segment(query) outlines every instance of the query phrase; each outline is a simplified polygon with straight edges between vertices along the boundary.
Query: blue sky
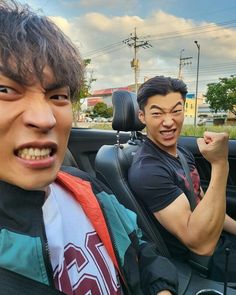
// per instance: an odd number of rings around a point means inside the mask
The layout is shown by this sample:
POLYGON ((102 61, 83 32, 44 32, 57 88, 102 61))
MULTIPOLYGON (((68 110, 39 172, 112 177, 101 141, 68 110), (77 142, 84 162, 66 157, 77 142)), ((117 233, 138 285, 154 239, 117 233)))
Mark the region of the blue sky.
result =
POLYGON ((60 15, 66 17, 73 17, 90 12, 99 12, 109 16, 129 14, 127 15, 139 15, 143 17, 148 17, 152 12, 160 9, 166 12, 180 17, 198 20, 205 20, 219 22, 224 19, 235 19, 236 5, 235 0, 228 0, 224 1, 218 0, 213 0, 209 1, 203 0, 196 1, 186 0, 153 0, 145 1, 141 0, 133 1, 122 1, 83 0, 72 1, 62 0, 32 0, 28 2, 35 8, 42 9, 47 15, 60 15))
POLYGON ((125 86, 134 82, 134 74, 130 66, 134 53, 133 48, 129 48, 121 41, 130 36, 136 26, 140 40, 149 41, 152 47, 145 50, 141 48, 138 52, 138 58, 140 62, 139 81, 143 82, 144 78, 159 75, 178 76, 180 52, 182 52, 182 57, 190 57, 191 64, 184 64, 182 68, 182 75, 189 88, 189 92, 194 92, 196 81, 197 49, 195 39, 201 45, 199 87, 201 92, 205 91, 208 83, 217 82, 219 77, 228 76, 236 73, 236 0, 216 0, 212 1, 202 0, 195 1, 191 0, 79 0, 32 0, 26 1, 20 0, 28 3, 34 8, 51 17, 72 40, 78 46, 83 57, 92 59, 88 73, 98 80, 93 84, 93 89, 125 86))

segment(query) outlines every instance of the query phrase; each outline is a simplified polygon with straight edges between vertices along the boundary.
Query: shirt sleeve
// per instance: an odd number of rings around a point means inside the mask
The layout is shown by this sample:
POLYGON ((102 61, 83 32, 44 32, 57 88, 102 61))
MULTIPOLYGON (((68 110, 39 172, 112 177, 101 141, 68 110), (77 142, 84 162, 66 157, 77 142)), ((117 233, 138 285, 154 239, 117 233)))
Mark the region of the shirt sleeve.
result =
POLYGON ((135 168, 129 171, 129 182, 132 189, 136 196, 140 199, 149 207, 152 212, 156 212, 166 207, 170 204, 179 196, 184 192, 177 186, 175 176, 168 167, 168 166, 158 162, 151 158, 150 160, 143 162, 140 169, 135 168))

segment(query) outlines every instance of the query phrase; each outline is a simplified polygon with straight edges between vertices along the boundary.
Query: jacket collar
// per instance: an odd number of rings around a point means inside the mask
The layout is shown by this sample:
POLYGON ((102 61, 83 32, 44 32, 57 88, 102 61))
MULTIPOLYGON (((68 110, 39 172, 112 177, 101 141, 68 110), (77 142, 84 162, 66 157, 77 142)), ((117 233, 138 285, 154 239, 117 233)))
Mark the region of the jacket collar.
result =
POLYGON ((78 202, 79 202, 85 213, 88 217, 93 225, 96 231, 106 248, 113 262, 117 269, 119 269, 118 265, 109 233, 104 216, 101 210, 99 203, 92 190, 91 186, 89 182, 73 176, 61 171, 57 175, 57 182, 64 186, 70 191, 78 202))
POLYGON ((0 228, 6 228, 14 230, 14 231, 26 233, 35 236, 39 235, 40 229, 36 225, 39 221, 41 224, 42 212, 42 207, 45 200, 45 192, 41 191, 31 191, 25 190, 14 185, 7 183, 3 181, 0 181, 0 228))

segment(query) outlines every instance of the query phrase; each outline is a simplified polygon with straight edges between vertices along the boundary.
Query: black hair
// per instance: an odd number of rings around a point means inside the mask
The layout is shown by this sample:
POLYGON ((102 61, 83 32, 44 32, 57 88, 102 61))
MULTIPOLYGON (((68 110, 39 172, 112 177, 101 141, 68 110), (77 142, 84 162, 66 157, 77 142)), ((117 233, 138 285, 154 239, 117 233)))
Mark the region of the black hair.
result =
POLYGON ((83 81, 84 69, 83 62, 75 45, 70 40, 48 17, 40 15, 32 11, 27 4, 23 5, 13 0, 0 0, 0 72, 9 77, 16 80, 21 83, 27 85, 33 82, 36 77, 43 85, 44 79, 43 71, 46 65, 53 71, 56 84, 63 86, 69 86, 72 99, 79 90, 83 81))
POLYGON ((184 101, 185 101, 186 96, 187 92, 187 87, 185 83, 182 80, 174 78, 162 76, 157 76, 148 80, 141 85, 138 91, 137 97, 137 101, 141 110, 144 110, 144 108, 146 104, 149 97, 156 95, 167 95, 168 93, 175 92, 179 92, 181 95, 184 101))

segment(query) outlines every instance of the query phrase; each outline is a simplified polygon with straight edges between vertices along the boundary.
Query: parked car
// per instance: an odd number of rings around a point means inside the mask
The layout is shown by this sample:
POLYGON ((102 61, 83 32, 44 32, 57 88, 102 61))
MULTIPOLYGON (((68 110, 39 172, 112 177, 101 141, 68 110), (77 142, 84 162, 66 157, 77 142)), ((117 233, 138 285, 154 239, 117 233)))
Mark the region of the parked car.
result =
POLYGON ((91 123, 93 120, 93 119, 89 117, 85 117, 85 122, 87 122, 91 123))
MULTIPOLYGON (((113 125, 116 130, 108 130, 86 129, 72 128, 68 146, 74 161, 67 161, 67 165, 71 163, 73 165, 93 176, 96 176, 112 189, 120 202, 137 213, 139 225, 146 233, 146 237, 154 243, 161 254, 170 258, 176 264, 179 273, 180 285, 178 294, 192 295, 197 293, 201 289, 213 288, 223 293, 224 285, 201 277, 204 273, 202 266, 186 263, 180 263, 176 261, 175 257, 170 257, 165 245, 151 217, 146 211, 135 199, 130 191, 126 181, 125 171, 132 161, 132 157, 142 140, 139 139, 140 133, 129 132, 135 124, 135 120, 129 117, 133 113, 129 111, 128 122, 128 127, 124 125, 122 120, 117 120, 121 123, 113 125), (117 129, 119 132, 119 144, 117 144, 117 129), (103 160, 102 166, 97 164, 103 160), (129 130, 127 133, 121 130, 129 130)), ((232 217, 236 219, 236 175, 233 170, 236 164, 236 140, 229 140, 229 159, 230 171, 227 188, 227 213, 232 217)), ((207 187, 209 183, 211 168, 209 164, 200 153, 197 145, 195 137, 181 137, 178 142, 191 151, 195 157, 203 189, 207 187)), ((227 287, 227 295, 236 295, 236 290, 227 287)), ((118 108, 114 118, 116 120, 116 114, 122 114, 118 108)), ((145 133, 141 136, 145 139, 145 133)))
POLYGON ((93 120, 93 122, 102 123, 108 122, 108 119, 103 117, 95 117, 93 120))
POLYGON ((207 119, 208 118, 199 118, 197 125, 199 126, 203 126, 206 125, 207 119))

